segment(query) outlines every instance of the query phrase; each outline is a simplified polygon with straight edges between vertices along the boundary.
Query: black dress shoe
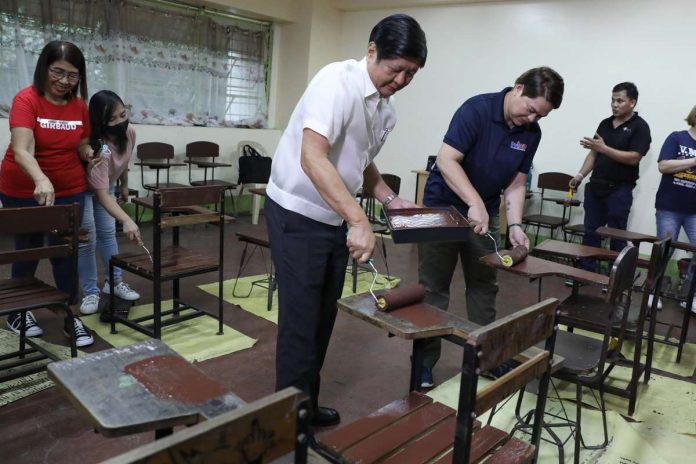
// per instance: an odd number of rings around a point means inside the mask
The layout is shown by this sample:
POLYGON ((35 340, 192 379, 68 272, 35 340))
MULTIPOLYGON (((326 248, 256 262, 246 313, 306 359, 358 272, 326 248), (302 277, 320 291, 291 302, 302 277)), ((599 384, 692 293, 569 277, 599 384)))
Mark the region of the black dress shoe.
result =
POLYGON ((326 407, 318 407, 313 416, 312 421, 312 425, 319 427, 323 427, 332 426, 340 423, 340 416, 338 412, 334 409, 326 407))

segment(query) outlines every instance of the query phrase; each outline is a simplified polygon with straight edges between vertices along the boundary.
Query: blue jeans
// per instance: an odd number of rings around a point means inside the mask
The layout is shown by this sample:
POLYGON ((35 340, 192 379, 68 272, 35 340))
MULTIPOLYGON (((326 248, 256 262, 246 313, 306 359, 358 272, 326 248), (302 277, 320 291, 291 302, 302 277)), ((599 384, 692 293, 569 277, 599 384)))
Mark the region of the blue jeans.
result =
MULTIPOLYGON (((57 288, 70 295, 70 303, 74 305, 77 301, 77 294, 72 269, 72 261, 68 256, 58 258, 51 258, 52 270, 55 282, 57 288)), ((45 234, 19 234, 14 236, 15 249, 39 248, 45 246, 45 234)), ((38 261, 14 262, 12 268, 12 278, 34 276, 38 265, 38 261)), ((17 207, 34 207, 39 205, 34 198, 17 198, 0 194, 0 199, 4 207, 12 208, 17 207)), ((80 213, 83 214, 84 200, 84 193, 55 198, 55 205, 71 204, 77 201, 80 205, 80 213)), ((64 243, 61 239, 53 235, 48 235, 48 245, 56 245, 64 243)))
MULTIPOLYGON (((690 244, 696 244, 696 214, 691 214, 673 211, 663 210, 657 210, 656 214, 657 236, 661 238, 668 234, 676 241, 678 238, 680 230, 683 227, 687 235, 690 244)), ((694 271, 696 255, 690 262, 687 274, 687 280, 691 281, 694 271)))
MULTIPOLYGON (((601 246, 601 237, 596 233, 596 229, 602 226, 626 230, 633 199, 632 196, 633 184, 626 183, 617 185, 606 197, 598 197, 588 185, 585 189, 584 202, 585 215, 584 220, 585 231, 582 244, 595 247, 601 246)), ((582 259, 579 264, 583 269, 596 272, 596 261, 592 259, 582 259)), ((610 250, 621 251, 626 245, 626 241, 612 239, 610 243, 610 250)))
MULTIPOLYGON (((115 226, 115 220, 97 200, 93 192, 85 193, 84 211, 82 218, 82 227, 88 230, 90 240, 86 243, 80 243, 78 262, 80 285, 84 296, 93 294, 97 295, 101 292, 97 284, 98 276, 96 256, 97 251, 103 264, 105 279, 108 279, 108 266, 110 258, 118 253, 115 226)), ((114 284, 116 285, 121 282, 121 268, 114 267, 114 284)), ((114 196, 115 186, 110 186, 109 195, 114 196)))

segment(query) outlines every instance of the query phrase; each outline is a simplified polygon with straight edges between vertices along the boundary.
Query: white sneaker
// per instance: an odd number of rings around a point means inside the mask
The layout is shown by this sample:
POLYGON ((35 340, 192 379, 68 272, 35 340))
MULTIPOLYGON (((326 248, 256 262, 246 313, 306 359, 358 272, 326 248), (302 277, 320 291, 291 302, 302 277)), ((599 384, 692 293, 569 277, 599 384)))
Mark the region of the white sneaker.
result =
MULTIPOLYGON (((90 331, 84 324, 79 317, 75 316, 74 319, 74 329, 76 340, 76 346, 81 347, 88 346, 94 343, 94 339, 90 331)), ((71 334, 67 327, 68 323, 68 319, 65 319, 64 328, 64 333, 69 339, 71 336, 71 334)))
MULTIPOLYGON (((124 282, 121 282, 115 286, 114 291, 115 296, 124 300, 130 301, 134 301, 140 299, 140 294, 130 288, 128 284, 124 282)), ((104 286, 102 291, 106 294, 110 294, 109 282, 106 282, 104 286)))
POLYGON ((98 311, 100 298, 99 294, 93 294, 83 297, 80 307, 80 312, 83 314, 88 315, 96 313, 98 311))
MULTIPOLYGON (((661 310, 663 306, 662 301, 660 297, 658 297, 657 304, 657 310, 661 310)), ((652 295, 649 295, 648 302, 649 306, 652 308, 653 299, 654 295, 650 294, 652 295)))
MULTIPOLYGON (((37 337, 42 335, 43 331, 36 321, 31 311, 25 311, 25 335, 29 337, 37 337)), ((21 326, 21 312, 17 312, 7 317, 7 327, 14 333, 18 335, 20 334, 21 326)))
MULTIPOLYGON (((696 297, 692 303, 691 310, 692 313, 696 314, 696 297)), ((687 305, 686 301, 682 301, 681 303, 680 301, 680 307, 684 309, 686 309, 687 305)))

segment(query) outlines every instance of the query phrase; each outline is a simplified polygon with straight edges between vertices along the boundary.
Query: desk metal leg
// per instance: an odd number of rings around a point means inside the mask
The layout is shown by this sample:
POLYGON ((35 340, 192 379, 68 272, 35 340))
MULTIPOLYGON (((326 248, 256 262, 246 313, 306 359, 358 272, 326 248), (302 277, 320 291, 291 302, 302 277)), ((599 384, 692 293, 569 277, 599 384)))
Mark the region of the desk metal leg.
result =
POLYGON ((413 342, 412 361, 410 379, 410 384, 409 391, 421 391, 421 376, 423 367, 425 343, 427 339, 415 339, 413 342))

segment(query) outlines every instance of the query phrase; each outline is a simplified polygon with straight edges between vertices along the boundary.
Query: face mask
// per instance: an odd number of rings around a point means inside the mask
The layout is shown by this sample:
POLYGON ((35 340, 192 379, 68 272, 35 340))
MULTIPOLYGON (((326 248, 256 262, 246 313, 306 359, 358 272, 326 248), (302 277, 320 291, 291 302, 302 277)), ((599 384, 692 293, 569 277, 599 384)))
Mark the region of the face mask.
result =
POLYGON ((121 139, 126 138, 127 130, 129 124, 129 120, 126 120, 116 125, 110 126, 107 125, 105 128, 105 132, 109 135, 121 139))

